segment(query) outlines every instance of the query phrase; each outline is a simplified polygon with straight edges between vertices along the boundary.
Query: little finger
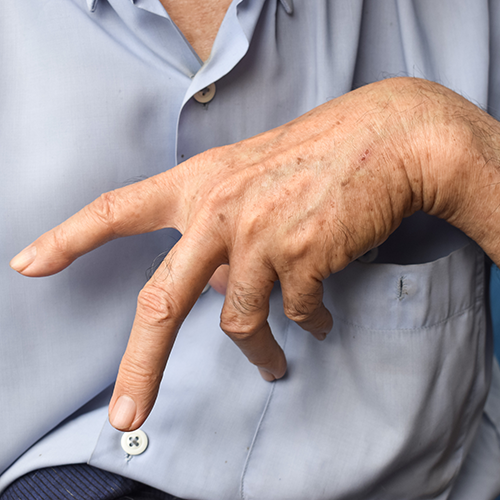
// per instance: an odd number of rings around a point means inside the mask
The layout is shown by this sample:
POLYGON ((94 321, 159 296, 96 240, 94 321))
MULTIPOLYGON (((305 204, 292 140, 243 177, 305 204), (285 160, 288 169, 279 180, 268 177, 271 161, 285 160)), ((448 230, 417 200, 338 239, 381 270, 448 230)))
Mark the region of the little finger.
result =
POLYGON ((321 281, 313 277, 295 272, 290 272, 280 278, 282 289, 284 310, 287 317, 298 324, 302 328, 310 333, 319 340, 324 340, 333 327, 333 320, 331 314, 325 306, 323 302, 323 285, 321 281))

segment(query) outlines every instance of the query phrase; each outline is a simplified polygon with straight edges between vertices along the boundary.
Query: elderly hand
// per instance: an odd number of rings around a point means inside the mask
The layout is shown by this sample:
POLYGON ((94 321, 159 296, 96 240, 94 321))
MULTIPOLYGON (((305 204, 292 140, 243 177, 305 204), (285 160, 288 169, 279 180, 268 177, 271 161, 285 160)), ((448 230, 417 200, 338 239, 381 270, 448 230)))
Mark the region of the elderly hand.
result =
POLYGON ((140 293, 129 343, 121 364, 110 408, 110 422, 120 430, 133 430, 142 424, 153 407, 163 371, 179 327, 215 270, 222 264, 230 264, 225 300, 220 325, 268 381, 281 378, 286 372, 286 360, 267 323, 269 297, 275 280, 281 282, 285 314, 321 341, 332 328, 332 318, 322 302, 322 280, 386 239, 404 217, 420 209, 446 219, 467 232, 499 263, 500 215, 496 209, 500 199, 500 179, 497 156, 498 123, 469 102, 441 86, 421 80, 402 78, 369 85, 325 104, 287 124, 237 144, 210 150, 158 176, 105 194, 59 226, 41 236, 12 261, 12 267, 26 276, 43 276, 59 272, 79 256, 114 238, 172 227, 184 234, 140 293))

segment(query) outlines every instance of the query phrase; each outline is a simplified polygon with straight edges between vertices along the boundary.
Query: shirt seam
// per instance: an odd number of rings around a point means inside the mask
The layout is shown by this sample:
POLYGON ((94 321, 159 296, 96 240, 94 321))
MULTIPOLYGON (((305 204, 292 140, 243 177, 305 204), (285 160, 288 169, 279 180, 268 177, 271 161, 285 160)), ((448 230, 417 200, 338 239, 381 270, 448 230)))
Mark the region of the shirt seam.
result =
MULTIPOLYGON (((260 430, 273 396, 276 384, 276 382, 272 382, 269 394, 265 404, 260 418, 258 423, 253 437, 250 446, 243 468, 240 484, 240 496, 241 500, 246 500, 245 489, 245 479, 246 473, 248 469, 249 464, 260 430)), ((291 322, 289 320, 286 326, 283 344, 282 349, 285 350, 286 345, 291 322)))
POLYGON ((349 326, 355 327, 355 328, 366 331, 381 332, 395 332, 397 331, 414 332, 431 329, 437 326, 445 323, 454 318, 464 314, 479 305, 483 302, 483 297, 478 297, 471 305, 452 314, 441 320, 425 326, 410 328, 395 328, 387 329, 377 328, 373 328, 361 325, 344 319, 336 316, 332 315, 335 322, 339 322, 349 326))

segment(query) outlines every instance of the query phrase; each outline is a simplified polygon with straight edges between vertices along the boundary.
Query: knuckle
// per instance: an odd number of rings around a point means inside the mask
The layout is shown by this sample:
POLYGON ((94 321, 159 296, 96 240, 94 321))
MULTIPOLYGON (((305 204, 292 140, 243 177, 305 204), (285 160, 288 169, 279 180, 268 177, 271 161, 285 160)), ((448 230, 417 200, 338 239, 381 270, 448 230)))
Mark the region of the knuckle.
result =
POLYGON ((65 254, 68 247, 68 236, 66 232, 63 227, 59 227, 54 230, 50 232, 47 236, 49 236, 49 243, 53 250, 59 254, 65 254))
POLYGON ((273 260, 273 265, 277 268, 279 275, 288 275, 292 276, 296 275, 297 271, 301 269, 306 265, 309 265, 313 258, 312 252, 315 247, 314 242, 305 235, 295 232, 292 235, 288 234, 284 240, 279 242, 279 254, 273 260))
POLYGON ((177 323, 182 320, 182 316, 176 303, 166 294, 165 290, 154 284, 150 284, 143 288, 139 294, 137 302, 137 314, 149 323, 153 322, 154 324, 161 325, 168 323, 177 323))
POLYGON ((231 303, 236 312, 242 315, 247 315, 254 314, 262 310, 265 297, 262 291, 252 286, 236 284, 234 286, 234 291, 230 298, 231 303))
POLYGON ((117 198, 113 190, 102 194, 87 207, 91 217, 107 227, 110 231, 114 232, 116 224, 116 208, 117 198))
POLYGON ((262 328, 262 324, 249 322, 247 318, 236 314, 223 311, 221 315, 220 327, 229 337, 236 341, 244 341, 251 338, 262 328))
POLYGON ((321 300, 314 295, 302 294, 298 297, 291 301, 289 300, 284 302, 284 311, 286 316, 291 320, 298 323, 309 321, 311 318, 321 305, 321 300))
POLYGON ((304 323, 310 320, 310 319, 312 315, 310 312, 306 312, 299 310, 287 308, 285 308, 285 315, 291 320, 297 323, 304 323))
POLYGON ((229 179, 222 180, 210 188, 207 194, 205 202, 205 206, 209 209, 218 208, 222 206, 226 206, 235 198, 236 185, 232 177, 229 179))
POLYGON ((153 389, 157 387, 161 381, 162 377, 162 372, 148 367, 148 365, 135 357, 124 357, 120 367, 120 384, 127 387, 133 394, 149 393, 153 389))
POLYGON ((211 230, 226 231, 234 217, 235 211, 235 201, 241 198, 234 194, 237 189, 235 184, 231 185, 226 179, 222 179, 216 183, 210 182, 211 186, 204 187, 201 193, 195 193, 195 210, 191 216, 196 218, 190 222, 196 221, 202 226, 204 231, 211 230))

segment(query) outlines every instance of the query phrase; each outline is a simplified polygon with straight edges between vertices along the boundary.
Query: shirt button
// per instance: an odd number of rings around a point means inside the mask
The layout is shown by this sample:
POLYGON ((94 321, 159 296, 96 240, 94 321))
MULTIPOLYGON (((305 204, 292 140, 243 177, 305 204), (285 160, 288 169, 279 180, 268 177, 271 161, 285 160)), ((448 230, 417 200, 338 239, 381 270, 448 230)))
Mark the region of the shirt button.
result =
POLYGON ((132 455, 140 455, 145 451, 148 446, 148 438, 145 432, 139 429, 134 431, 130 432, 123 433, 121 440, 121 447, 127 454, 132 455))
POLYGON ((216 87, 214 83, 210 84, 210 85, 203 89, 198 92, 193 96, 196 101, 200 103, 205 104, 211 101, 215 95, 216 91, 216 87))

